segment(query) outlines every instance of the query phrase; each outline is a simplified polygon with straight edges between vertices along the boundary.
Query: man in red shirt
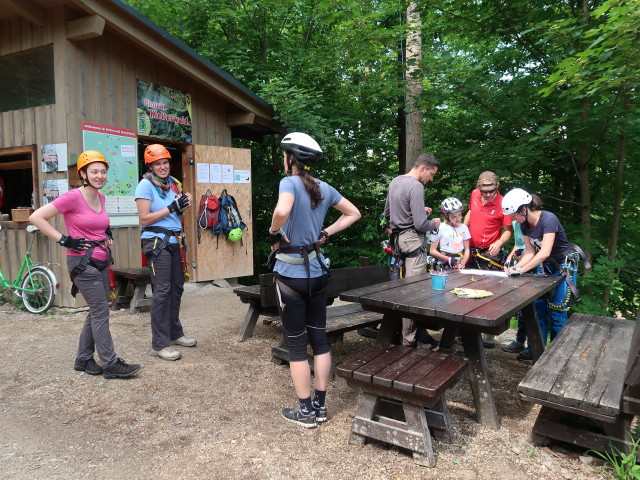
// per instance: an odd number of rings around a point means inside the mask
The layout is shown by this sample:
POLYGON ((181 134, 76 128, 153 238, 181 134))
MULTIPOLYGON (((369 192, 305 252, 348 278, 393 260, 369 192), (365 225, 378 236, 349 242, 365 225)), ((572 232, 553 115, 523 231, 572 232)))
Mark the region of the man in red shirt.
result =
MULTIPOLYGON (((499 260, 501 256, 502 246, 511 238, 513 231, 510 217, 502 214, 502 195, 498 192, 499 181, 495 173, 487 171, 480 174, 476 187, 472 192, 468 210, 463 223, 469 227, 471 237, 470 244, 472 252, 476 251, 493 260, 499 260)), ((477 265, 480 269, 488 266, 486 262, 482 262, 477 265)))
MULTIPOLYGON (((471 234, 470 244, 472 256, 468 264, 480 269, 496 268, 500 270, 503 256, 501 247, 512 237, 513 229, 510 216, 503 214, 502 205, 502 195, 498 192, 499 181, 494 172, 486 171, 479 175, 476 187, 472 192, 469 205, 469 209, 463 223, 468 226, 471 234), (479 259, 475 254, 479 254, 487 260, 479 259)), ((493 341, 493 335, 484 335, 484 348, 492 348, 496 345, 493 341)))

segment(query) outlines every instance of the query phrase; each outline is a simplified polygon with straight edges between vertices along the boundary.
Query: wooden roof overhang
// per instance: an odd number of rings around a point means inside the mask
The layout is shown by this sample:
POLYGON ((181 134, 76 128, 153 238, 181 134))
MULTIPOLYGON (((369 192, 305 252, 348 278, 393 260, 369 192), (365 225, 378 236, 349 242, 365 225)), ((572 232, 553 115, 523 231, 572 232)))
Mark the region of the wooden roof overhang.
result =
POLYGON ((221 97, 232 106, 227 115, 227 125, 231 128, 233 137, 260 139, 264 134, 285 133, 283 126, 273 118, 274 112, 273 107, 228 73, 215 65, 160 27, 120 0, 0 0, 0 18, 22 17, 40 26, 45 26, 48 9, 62 5, 67 6, 79 14, 77 18, 68 21, 66 27, 67 40, 80 41, 102 35, 105 27, 111 29, 142 49, 170 64, 183 74, 221 97))

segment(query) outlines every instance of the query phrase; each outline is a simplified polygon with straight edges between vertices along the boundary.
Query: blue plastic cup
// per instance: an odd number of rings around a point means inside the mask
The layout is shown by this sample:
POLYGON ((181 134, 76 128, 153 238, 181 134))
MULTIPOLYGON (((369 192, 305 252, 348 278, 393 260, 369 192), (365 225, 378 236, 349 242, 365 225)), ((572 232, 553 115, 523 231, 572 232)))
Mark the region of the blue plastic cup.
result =
POLYGON ((437 290, 444 290, 446 286, 446 281, 447 277, 446 273, 445 275, 432 274, 431 277, 432 285, 432 289, 437 290))

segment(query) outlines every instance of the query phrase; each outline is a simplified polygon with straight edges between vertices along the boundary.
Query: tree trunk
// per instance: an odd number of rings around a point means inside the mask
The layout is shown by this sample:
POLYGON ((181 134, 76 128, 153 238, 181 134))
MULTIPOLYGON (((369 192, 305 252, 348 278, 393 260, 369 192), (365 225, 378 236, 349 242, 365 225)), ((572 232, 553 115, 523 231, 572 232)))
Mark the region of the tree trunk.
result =
MULTIPOLYGON (((625 90, 623 94, 624 103, 623 124, 622 132, 619 139, 618 156, 615 173, 614 182, 614 192, 613 212, 611 224, 611 231, 608 254, 612 262, 617 259, 617 247, 621 215, 621 205, 623 194, 624 182, 623 178, 626 153, 626 148, 628 140, 628 117, 630 112, 631 102, 631 95, 625 90)), ((610 298, 610 290, 606 289, 603 296, 604 307, 608 309, 610 298)), ((615 274, 611 272, 609 285, 612 284, 615 274)))
POLYGON ((418 6, 415 2, 410 2, 407 11, 407 22, 409 31, 406 43, 406 52, 405 56, 407 76, 406 111, 406 154, 405 165, 401 165, 401 173, 404 173, 410 169, 414 161, 423 151, 423 117, 419 102, 422 91, 422 77, 420 66, 422 57, 421 30, 422 24, 419 11, 417 10, 418 6))

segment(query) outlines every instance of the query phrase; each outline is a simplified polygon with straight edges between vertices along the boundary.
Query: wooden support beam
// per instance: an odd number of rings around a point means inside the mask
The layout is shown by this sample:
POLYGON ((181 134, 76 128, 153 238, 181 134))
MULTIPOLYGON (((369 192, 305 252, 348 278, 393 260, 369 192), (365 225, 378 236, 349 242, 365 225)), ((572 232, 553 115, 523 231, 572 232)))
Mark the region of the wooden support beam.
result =
POLYGON ((66 22, 65 30, 66 34, 66 38, 70 41, 81 41, 93 38, 100 37, 103 33, 105 25, 105 19, 97 14, 84 17, 66 22))
POLYGON ((7 0, 7 3, 21 16, 41 27, 46 26, 46 10, 30 0, 7 0))
POLYGON ((253 125, 257 116, 253 113, 231 113, 226 116, 227 125, 231 127, 238 126, 242 126, 253 125))

